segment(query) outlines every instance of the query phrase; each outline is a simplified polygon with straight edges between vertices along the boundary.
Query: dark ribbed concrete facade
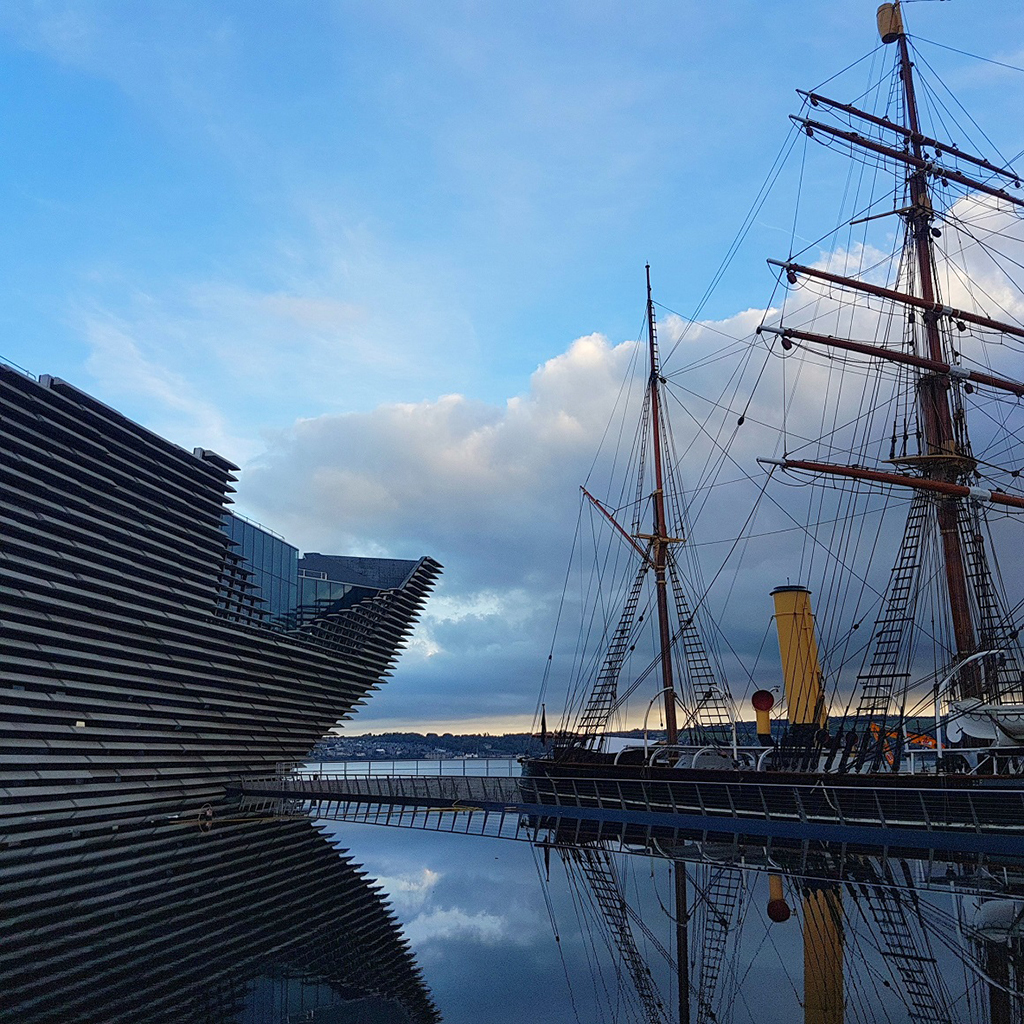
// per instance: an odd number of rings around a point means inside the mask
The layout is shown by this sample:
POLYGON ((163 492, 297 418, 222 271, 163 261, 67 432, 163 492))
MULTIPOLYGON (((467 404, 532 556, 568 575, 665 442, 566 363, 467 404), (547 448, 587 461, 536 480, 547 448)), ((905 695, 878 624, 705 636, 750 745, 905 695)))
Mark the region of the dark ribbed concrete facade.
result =
POLYGON ((210 451, 185 452, 57 378, 32 379, 0 366, 0 441, 2 445, 2 665, 0 669, 0 792, 6 805, 0 841, 38 830, 102 828, 112 808, 123 818, 134 805, 143 817, 163 801, 175 808, 221 797, 226 784, 240 775, 303 757, 313 742, 384 680, 441 568, 428 557, 412 564, 399 585, 373 589, 290 622, 270 622, 255 596, 252 575, 222 527, 235 467, 210 451))
POLYGON ((428 1024, 440 1020, 397 924, 360 868, 306 821, 244 822, 230 804, 217 804, 209 821, 191 815, 129 826, 108 818, 104 829, 79 838, 42 839, 0 847, 0 905, 5 909, 0 951, 0 1019, 25 1024, 279 1024, 285 1020, 345 1024, 428 1024))

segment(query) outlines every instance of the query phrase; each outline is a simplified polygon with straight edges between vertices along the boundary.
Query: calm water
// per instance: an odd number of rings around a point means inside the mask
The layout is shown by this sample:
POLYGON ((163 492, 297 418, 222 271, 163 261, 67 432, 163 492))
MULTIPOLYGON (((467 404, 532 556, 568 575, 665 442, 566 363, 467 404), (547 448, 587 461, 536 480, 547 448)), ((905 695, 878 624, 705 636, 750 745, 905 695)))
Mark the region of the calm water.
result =
MULTIPOLYGON (((0 1019, 21 1022, 207 1022, 211 1024, 474 1022, 642 1022, 679 1020, 675 917, 679 890, 690 919, 683 962, 692 1022, 938 1021, 1011 1023, 1024 1019, 1018 984, 1024 965, 1024 870, 1018 863, 899 858, 880 850, 846 851, 808 843, 795 847, 696 842, 678 835, 633 854, 595 844, 567 849, 540 843, 337 821, 310 822, 293 808, 284 816, 243 814, 235 803, 138 820, 71 827, 69 822, 40 822, 38 834, 0 845, 0 894, 6 915, 0 946, 0 1019)), ((508 774, 508 762, 442 762, 446 773, 508 774)), ((325 775, 354 769, 323 765, 325 775)))
MULTIPOLYGON (((778 1022, 842 1020, 837 1016, 804 1016, 805 928, 809 929, 808 965, 820 975, 819 986, 843 993, 847 1021, 990 1021, 989 992, 983 974, 994 947, 1019 956, 1020 942, 995 929, 979 942, 978 922, 1019 916, 1024 903, 983 916, 980 906, 995 904, 953 890, 924 892, 891 886, 904 877, 883 879, 883 886, 854 881, 839 887, 782 875, 791 917, 780 924, 768 920, 769 873, 710 864, 689 866, 691 1007, 693 1021, 778 1022), (706 958, 720 941, 723 958, 716 978, 708 977, 706 958), (839 961, 821 949, 829 935, 842 936, 839 961), (911 998, 905 978, 928 985, 931 996, 911 998), (897 944, 895 928, 906 932, 897 944), (708 1007, 698 1012, 702 994, 708 1007)), ((444 1019, 452 1024, 480 1022, 648 1021, 611 921, 600 909, 584 871, 553 852, 546 871, 543 854, 525 843, 334 823, 327 827, 385 885, 444 1019)), ((667 1021, 676 1020, 676 978, 659 946, 672 950, 674 901, 672 870, 665 860, 632 855, 609 857, 629 909, 627 920, 637 950, 650 972, 667 1021)), ((867 865, 859 874, 879 882, 867 865)), ((1008 1020, 1020 1020, 1020 1005, 1008 1020)), ((905 865, 919 877, 918 865, 905 865)))

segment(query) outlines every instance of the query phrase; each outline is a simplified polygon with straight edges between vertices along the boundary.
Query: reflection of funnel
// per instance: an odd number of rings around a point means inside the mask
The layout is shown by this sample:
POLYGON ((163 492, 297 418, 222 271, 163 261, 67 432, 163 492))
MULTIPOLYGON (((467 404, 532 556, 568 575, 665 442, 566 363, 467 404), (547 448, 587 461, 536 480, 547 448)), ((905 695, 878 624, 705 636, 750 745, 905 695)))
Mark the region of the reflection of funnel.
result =
POLYGON ((789 919, 791 915, 790 909, 784 897, 782 876, 772 873, 769 877, 769 900, 767 908, 768 917, 772 922, 783 923, 789 919))
POLYGON ((806 892, 803 901, 804 984, 804 1024, 843 1024, 844 1012, 842 895, 840 888, 824 888, 806 892))

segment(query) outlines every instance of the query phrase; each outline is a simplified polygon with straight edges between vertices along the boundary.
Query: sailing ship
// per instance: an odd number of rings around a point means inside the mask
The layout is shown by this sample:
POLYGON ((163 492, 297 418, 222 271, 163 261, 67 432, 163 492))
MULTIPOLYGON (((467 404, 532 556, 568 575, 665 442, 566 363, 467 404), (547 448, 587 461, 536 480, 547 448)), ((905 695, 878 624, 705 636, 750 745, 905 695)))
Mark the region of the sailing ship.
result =
MULTIPOLYGON (((1015 617, 996 560, 993 538, 1017 545, 1024 494, 1018 482, 1021 437, 1014 428, 1024 384, 992 369, 988 359, 1024 341, 1024 327, 1012 314, 1020 290, 1007 278, 996 291, 993 276, 1023 263, 997 253, 997 243, 1020 239, 1021 177, 1006 161, 974 155, 924 123, 916 53, 897 2, 877 9, 883 70, 863 94, 875 109, 806 91, 794 129, 805 146, 821 143, 851 159, 844 239, 820 260, 795 254, 769 262, 778 275, 780 294, 755 331, 755 341, 782 370, 784 418, 780 453, 759 458, 766 494, 783 482, 809 483, 818 520, 803 527, 812 545, 826 549, 825 595, 833 630, 821 645, 809 586, 789 583, 772 591, 782 666, 785 720, 771 687, 755 691, 756 743, 740 743, 736 707, 717 656, 699 566, 688 558, 689 516, 665 400, 669 382, 660 358, 656 309, 647 267, 646 382, 631 492, 606 502, 581 491, 633 568, 615 619, 605 619, 603 654, 576 676, 592 685, 571 691, 562 723, 549 737, 544 707, 540 734, 553 746, 546 757, 524 759, 524 787, 531 802, 645 810, 730 829, 837 830, 830 838, 899 841, 913 843, 927 834, 973 832, 981 842, 1024 832, 1024 664, 1015 617), (882 551, 894 515, 903 521, 887 584, 877 587, 874 621, 856 680, 850 680, 851 638, 866 619, 866 571, 853 563, 865 548, 882 551), (609 724, 640 683, 652 675, 659 681, 639 738, 614 741, 609 724), (801 371, 812 376, 818 432, 810 434, 808 409, 795 398, 801 371), (625 668, 653 621, 654 645, 645 667, 626 679, 625 668), (665 737, 652 741, 647 719, 659 699, 665 737), (868 543, 853 529, 873 514, 876 534, 868 543), (867 233, 880 228, 888 233, 888 254, 867 233), (972 419, 982 423, 981 443, 971 441, 972 419)), ((756 398, 752 390, 739 409, 725 401, 737 435, 756 398)))

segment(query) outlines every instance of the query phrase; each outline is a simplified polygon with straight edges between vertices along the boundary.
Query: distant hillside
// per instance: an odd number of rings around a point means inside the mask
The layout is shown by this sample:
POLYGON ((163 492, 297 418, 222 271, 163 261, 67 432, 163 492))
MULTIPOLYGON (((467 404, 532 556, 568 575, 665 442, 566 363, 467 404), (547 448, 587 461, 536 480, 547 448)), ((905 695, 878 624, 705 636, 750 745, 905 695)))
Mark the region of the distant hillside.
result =
POLYGON ((354 736, 327 737, 319 741, 310 753, 311 760, 335 760, 359 758, 376 759, 457 758, 469 756, 501 758, 540 753, 543 749, 541 742, 527 733, 513 733, 496 736, 485 734, 455 735, 450 733, 440 734, 399 733, 395 732, 354 736))
MULTIPOLYGON (((510 733, 501 735, 434 733, 395 732, 387 733, 324 737, 315 745, 309 756, 310 760, 391 759, 450 759, 467 757, 502 758, 541 754, 544 749, 536 737, 528 733, 510 733)), ((754 722, 737 722, 737 740, 741 746, 758 746, 754 722)), ((907 726, 910 731, 926 732, 935 725, 931 718, 908 719, 907 726)), ((613 735, 643 739, 643 730, 618 731, 613 735)), ((648 735, 651 742, 664 739, 664 732, 651 731, 648 735)), ((784 722, 775 722, 772 727, 777 737, 784 731, 784 722)))

